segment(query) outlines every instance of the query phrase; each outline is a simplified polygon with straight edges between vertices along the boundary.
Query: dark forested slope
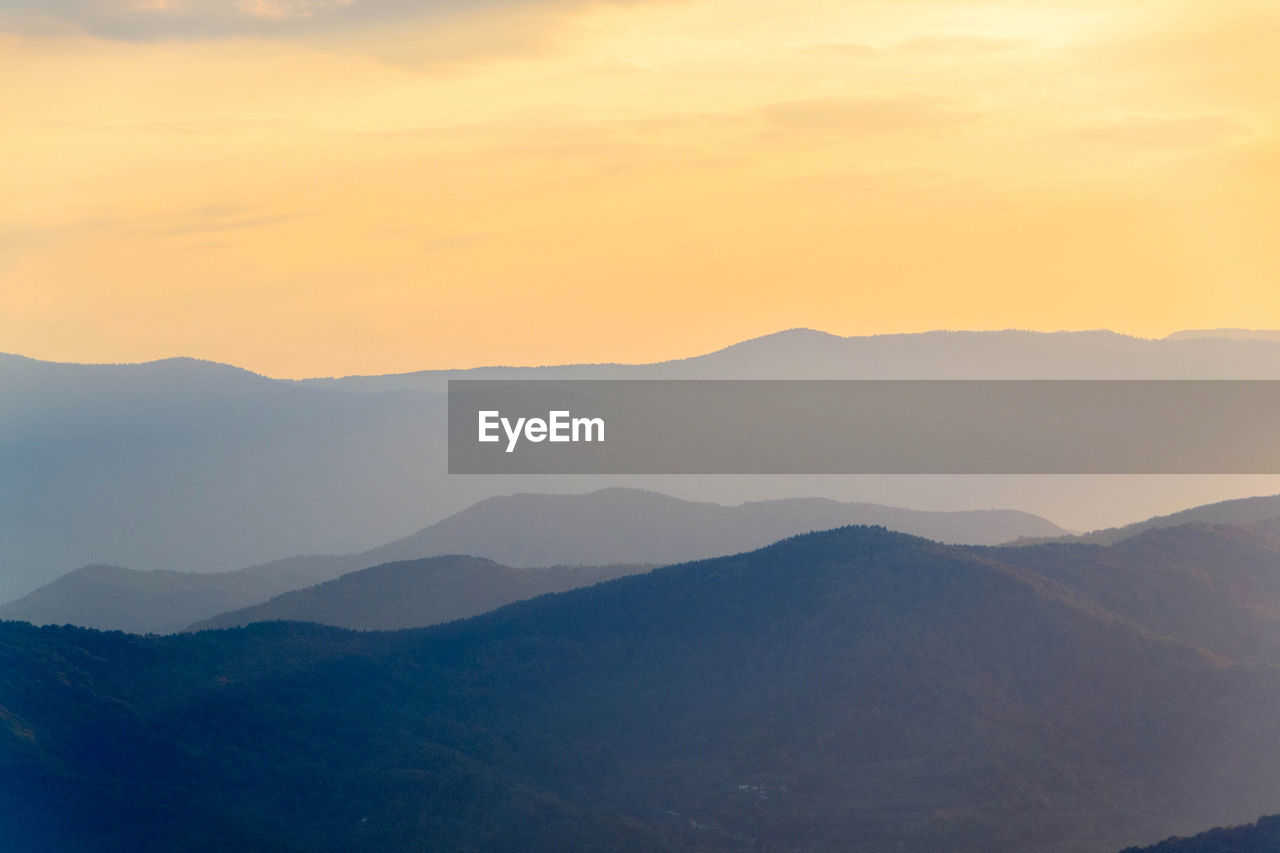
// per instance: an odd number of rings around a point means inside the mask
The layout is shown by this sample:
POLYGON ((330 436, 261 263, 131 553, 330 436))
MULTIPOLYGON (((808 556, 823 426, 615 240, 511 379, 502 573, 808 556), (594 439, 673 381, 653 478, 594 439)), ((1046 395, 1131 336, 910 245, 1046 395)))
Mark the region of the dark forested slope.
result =
POLYGON ((1112 849, 1254 816, 1280 800, 1280 675, 1269 665, 1241 664, 1143 628, 1040 573, 1001 561, 1000 551, 950 547, 869 527, 797 537, 748 554, 681 565, 514 605, 474 619, 426 630, 365 634, 281 622, 158 639, 8 623, 0 628, 0 822, 29 849, 476 849, 598 849, 1052 851, 1112 849))
POLYGON ((1224 828, 1216 828, 1189 838, 1171 838, 1152 846, 1140 848, 1134 847, 1128 848, 1121 853, 1274 853, 1280 850, 1280 816, 1261 817, 1253 824, 1224 828))

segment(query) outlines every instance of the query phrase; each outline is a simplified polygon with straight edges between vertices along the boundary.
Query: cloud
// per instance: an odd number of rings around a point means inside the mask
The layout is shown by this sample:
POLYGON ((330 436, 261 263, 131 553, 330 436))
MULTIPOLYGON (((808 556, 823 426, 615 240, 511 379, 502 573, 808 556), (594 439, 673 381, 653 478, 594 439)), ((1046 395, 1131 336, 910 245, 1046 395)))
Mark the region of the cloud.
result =
POLYGON ((338 31, 392 21, 461 13, 490 8, 564 5, 572 0, 379 0, 0 0, 0 30, 30 34, 84 33, 105 39, 140 41, 174 38, 200 39, 238 36, 289 37, 338 31))
MULTIPOLYGON (((322 14, 331 10, 351 6, 356 0, 237 0, 235 7, 237 11, 251 19, 262 19, 276 21, 283 21, 309 18, 318 13, 322 14)), ((167 3, 172 0, 158 0, 158 2, 167 3)))
POLYGON ((0 227, 0 253, 19 250, 28 250, 50 246, 111 230, 119 226, 121 221, 115 214, 96 214, 61 223, 49 224, 21 224, 8 227, 0 227))
POLYGON ((917 37, 898 43, 894 49, 895 53, 925 55, 961 55, 965 56, 988 55, 1020 49, 1028 44, 1026 40, 1013 38, 991 36, 975 33, 959 32, 955 33, 935 33, 917 37))
POLYGON ((1155 18, 1100 43, 1090 61, 1104 62, 1111 66, 1147 68, 1169 66, 1193 69, 1222 66, 1243 72, 1274 70, 1275 45, 1280 36, 1280 17, 1272 3, 1247 2, 1242 4, 1185 3, 1175 6, 1177 13, 1155 18))
POLYGON ((939 32, 919 36, 885 45, 879 45, 863 42, 827 42, 808 45, 800 49, 802 54, 814 56, 861 58, 879 58, 902 56, 918 58, 955 56, 970 57, 993 55, 1017 50, 1028 46, 1029 42, 1024 39, 992 36, 968 32, 939 32))
POLYGON ((491 234, 480 232, 440 236, 426 240, 422 245, 422 249, 427 252, 433 252, 446 251, 473 245, 483 242, 491 238, 491 234))
POLYGON ((179 236, 263 227, 297 219, 307 215, 302 213, 270 214, 262 213, 253 207, 236 203, 206 205, 191 209, 177 216, 175 222, 159 230, 162 235, 179 236))
POLYGON ((883 55, 882 49, 872 45, 856 42, 827 42, 809 45, 801 49, 801 53, 816 56, 866 58, 883 55))
POLYGON ((62 119, 37 121, 36 126, 45 129, 59 130, 201 136, 269 129, 289 129, 291 125, 285 117, 276 115, 209 115, 196 118, 173 118, 158 120, 137 121, 124 119, 105 121, 68 120, 62 119))
POLYGON ((778 102, 765 107, 763 113, 770 122, 781 127, 804 130, 835 130, 869 134, 920 128, 949 126, 974 121, 981 117, 980 112, 951 98, 922 94, 913 94, 891 97, 838 97, 778 102))
POLYGON ((291 30, 348 14, 357 3, 352 0, 0 0, 0 29, 35 34, 82 32, 105 38, 125 40, 147 40, 168 37, 212 37, 240 34, 263 35, 291 30))
POLYGON ((118 211, 102 212, 70 219, 60 223, 30 224, 0 228, 0 251, 45 247, 94 239, 109 234, 117 238, 136 238, 140 236, 172 237, 250 229, 269 226, 306 217, 308 213, 269 213, 250 205, 231 202, 206 205, 165 213, 164 224, 157 227, 135 217, 126 217, 118 211))
POLYGON ((1228 117, 1219 115, 1183 116, 1129 114, 1092 121, 1077 129, 1076 135, 1083 138, 1117 144, 1149 148, 1206 147, 1224 142, 1242 129, 1236 121, 1228 117))

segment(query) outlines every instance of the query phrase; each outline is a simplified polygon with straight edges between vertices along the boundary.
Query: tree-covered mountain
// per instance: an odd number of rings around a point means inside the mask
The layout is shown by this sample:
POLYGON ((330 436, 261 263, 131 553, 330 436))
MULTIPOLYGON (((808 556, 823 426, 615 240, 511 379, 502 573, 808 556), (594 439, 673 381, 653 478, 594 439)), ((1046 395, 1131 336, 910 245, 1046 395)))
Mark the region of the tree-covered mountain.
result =
MULTIPOLYGON (((684 564, 515 604, 476 618, 422 630, 367 634, 284 622, 158 638, 11 623, 0 625, 0 817, 18 850, 260 849, 327 850, 622 850, 1077 851, 1111 849, 1252 818, 1280 801, 1280 671, 1269 663, 1241 662, 1141 624, 1141 605, 1128 617, 1012 557, 1035 550, 947 546, 881 529, 855 527, 799 536, 751 553, 684 564)), ((1044 547, 1067 561, 1107 549, 1054 545, 1044 547)), ((1232 538, 1209 527, 1197 535, 1232 538)))
POLYGON ((14 602, 0 606, 0 619, 15 619, 40 624, 64 624, 141 633, 169 633, 229 610, 260 604, 277 595, 334 579, 344 574, 387 562, 453 554, 475 555, 519 567, 640 563, 670 563, 741 552, 796 534, 851 524, 874 524, 947 542, 996 543, 1020 537, 1061 533, 1061 528, 1038 516, 1013 510, 934 512, 815 499, 750 502, 734 506, 681 500, 652 492, 615 488, 579 495, 520 494, 488 499, 412 535, 357 554, 292 557, 232 572, 194 573, 93 566, 74 571, 14 602))
MULTIPOLYGON (((1133 623, 1234 660, 1280 663, 1280 519, 1245 528, 1222 525, 1194 524, 1166 530, 1152 530, 1110 547, 1048 543, 1036 546, 972 549, 1008 565, 1031 571, 1133 623)), ((514 569, 484 559, 453 556, 387 564, 352 573, 311 588, 286 593, 262 604, 224 613, 191 626, 193 630, 234 627, 255 622, 279 620, 304 621, 357 629, 389 629, 421 627, 477 614, 514 601, 586 585, 640 571, 640 567, 623 566, 514 569)))
POLYGON ((986 549, 997 559, 1033 571, 1135 624, 1237 661, 1254 661, 1280 664, 1280 536, 1280 519, 1242 527, 1199 523, 1164 529, 1152 529, 1110 546, 1049 543, 1033 546, 986 549))
POLYGON ((654 566, 623 565, 595 566, 556 566, 541 568, 512 568, 486 559, 466 556, 443 556, 380 565, 351 573, 312 587, 288 592, 260 604, 227 612, 191 625, 191 630, 237 627, 263 621, 302 621, 360 630, 388 630, 423 627, 477 615, 511 603, 549 593, 561 592, 649 570, 654 566))
POLYGON ((1260 817, 1255 823, 1227 828, 1216 828, 1189 838, 1174 837, 1147 847, 1130 847, 1120 853, 1274 853, 1280 849, 1280 816, 1260 817))

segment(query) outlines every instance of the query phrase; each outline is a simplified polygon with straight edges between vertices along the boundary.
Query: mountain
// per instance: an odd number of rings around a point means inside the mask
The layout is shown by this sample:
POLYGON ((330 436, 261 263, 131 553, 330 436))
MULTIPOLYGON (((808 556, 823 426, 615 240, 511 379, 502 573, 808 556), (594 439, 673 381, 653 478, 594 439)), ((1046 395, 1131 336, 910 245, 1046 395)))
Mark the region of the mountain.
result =
POLYGON ((0 356, 0 550, 0 601, 24 594, 81 565, 121 564, 144 570, 224 571, 295 553, 345 553, 370 547, 416 528, 435 511, 460 509, 423 499, 421 484, 435 477, 431 460, 423 460, 422 444, 432 444, 428 428, 444 404, 423 395, 351 395, 317 391, 221 365, 182 359, 138 365, 63 365, 0 356))
POLYGON ((949 331, 845 337, 800 327, 750 339, 707 354, 644 365, 598 364, 528 367, 487 367, 462 370, 431 370, 380 376, 355 376, 301 380, 308 387, 364 392, 397 391, 444 391, 449 379, 706 379, 810 379, 1222 379, 1280 379, 1280 341, 1269 337, 1173 335, 1164 339, 1138 338, 1104 330, 1047 333, 1017 330, 983 331, 949 331))
POLYGON ((1246 527, 1193 523, 1172 528, 1152 529, 1108 547, 1077 543, 986 549, 994 558, 1033 572, 1143 628, 1236 661, 1280 665, 1280 535, 1280 519, 1246 527))
MULTIPOLYGON (((1169 528, 1192 523, 1239 525, 1248 525, 1280 517, 1280 495, 1271 495, 1230 500, 1194 507, 1170 514, 1155 517, 1128 525, 1098 530, 1083 534, 1047 538, 1053 541, 1071 541, 1098 544, 1113 544, 1153 529, 1169 528)), ((1048 541, 1040 537, 1029 537, 1022 540, 1023 544, 1033 544, 1038 541, 1048 541)))
MULTIPOLYGON (((1237 661, 1280 664, 1280 518, 1246 528, 1199 523, 1140 534, 1109 548, 1084 545, 973 549, 1005 564, 1037 574, 1139 626, 1237 661)), ((192 630, 232 627, 272 620, 308 621, 356 629, 387 629, 420 627, 472 615, 546 592, 561 591, 641 571, 641 567, 620 566, 513 569, 479 558, 443 557, 384 565, 346 575, 313 588, 285 594, 263 604, 225 613, 192 626, 192 630)))
POLYGON ((1128 848, 1120 853, 1274 853, 1280 849, 1280 816, 1261 817, 1255 823, 1227 828, 1216 828, 1189 838, 1171 838, 1152 846, 1140 848, 1134 847, 1128 848))
POLYGON ((1245 339, 1274 341, 1280 339, 1280 330, 1260 330, 1237 328, 1219 328, 1215 329, 1200 329, 1179 331, 1166 336, 1165 340, 1173 341, 1211 338, 1240 340, 1245 339))
POLYGON ((73 365, 0 354, 0 602, 20 597, 79 566, 108 563, 143 570, 226 571, 295 554, 358 552, 387 542, 489 497, 520 491, 575 493, 607 486, 635 487, 720 503, 807 496, 945 509, 1016 506, 1082 529, 1111 525, 1178 507, 1241 495, 1280 492, 1280 478, 776 477, 447 477, 445 387, 449 378, 1280 378, 1280 341, 1222 339, 1146 340, 1105 332, 949 332, 845 338, 809 330, 790 330, 690 358, 649 365, 588 365, 425 372, 392 376, 288 381, 190 358, 121 365, 73 365))
MULTIPOLYGON (((1025 549, 948 546, 878 528, 852 527, 791 538, 758 551, 663 568, 586 588, 524 601, 462 622, 411 631, 353 633, 323 626, 276 623, 158 638, 0 623, 0 819, 13 849, 513 850, 1088 851, 1145 843, 1199 827, 1246 821, 1280 800, 1280 669, 1211 651, 1127 617, 1018 560, 1061 566, 1112 551, 1116 560, 1140 558, 1120 547, 1054 544, 1025 549)), ((1267 533, 1206 528, 1177 534, 1262 548, 1267 533)), ((1193 611, 1198 589, 1178 584, 1193 611)), ((1179 542, 1146 546, 1176 554, 1179 542)), ((1219 566, 1203 565, 1213 587, 1219 566)))
POLYGON ((108 565, 89 565, 70 573, 20 599, 0 607, 0 619, 20 620, 38 624, 69 624, 105 630, 120 630, 135 633, 171 633, 218 613, 257 604, 275 596, 369 565, 353 555, 299 560, 285 560, 232 572, 198 573, 159 570, 143 571, 108 565))
POLYGON ((177 632, 196 622, 226 611, 255 605, 286 592, 306 587, 370 565, 355 555, 287 559, 231 572, 196 573, 160 570, 144 571, 109 565, 89 565, 69 573, 19 599, 0 606, 0 619, 26 621, 37 625, 66 624, 105 630, 118 630, 141 634, 177 632))
POLYGON ((70 573, 16 601, 0 607, 0 619, 18 619, 36 624, 71 624, 137 633, 169 633, 205 616, 211 608, 232 609, 255 603, 262 587, 251 583, 239 583, 235 573, 201 574, 166 571, 141 572, 117 566, 89 565, 70 573))
POLYGON ((274 596, 327 581, 353 571, 388 562, 466 553, 519 567, 637 563, 672 563, 748 550, 793 534, 857 523, 876 524, 949 542, 986 544, 1028 536, 1053 536, 1064 531, 1041 517, 1015 511, 930 512, 811 499, 756 502, 729 507, 703 502, 689 502, 641 490, 607 489, 583 495, 522 494, 489 499, 403 539, 358 554, 291 557, 234 572, 200 574, 93 567, 77 570, 0 609, 0 618, 147 633, 171 633, 226 611, 261 603, 274 596))
POLYGON ((997 544, 1019 538, 1029 530, 1061 532, 1061 528, 1040 516, 1014 510, 924 511, 861 503, 844 503, 815 497, 749 502, 733 506, 683 500, 645 490, 610 488, 579 495, 519 494, 488 499, 412 535, 364 553, 364 560, 383 561, 433 554, 462 553, 483 556, 517 566, 551 565, 558 562, 596 564, 624 562, 670 563, 747 551, 795 534, 853 524, 879 525, 951 544, 997 544))
POLYGON ((224 613, 191 626, 191 630, 237 627, 263 621, 303 621, 359 630, 388 630, 423 627, 473 616, 521 600, 590 585, 649 570, 653 566, 557 566, 533 569, 516 569, 481 558, 462 556, 444 556, 381 565, 343 575, 335 580, 280 595, 263 603, 224 613))

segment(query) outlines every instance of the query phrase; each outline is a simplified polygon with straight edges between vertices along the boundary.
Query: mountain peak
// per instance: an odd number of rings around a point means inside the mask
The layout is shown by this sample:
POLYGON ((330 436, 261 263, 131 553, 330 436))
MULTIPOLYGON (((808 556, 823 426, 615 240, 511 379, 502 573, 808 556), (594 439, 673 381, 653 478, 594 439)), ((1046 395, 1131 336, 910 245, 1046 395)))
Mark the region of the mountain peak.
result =
POLYGON ((1251 329, 1243 328, 1217 328, 1213 329, 1191 329, 1176 331, 1166 336, 1163 340, 1172 341, 1199 340, 1231 340, 1280 341, 1280 330, 1251 329))

